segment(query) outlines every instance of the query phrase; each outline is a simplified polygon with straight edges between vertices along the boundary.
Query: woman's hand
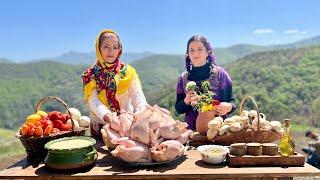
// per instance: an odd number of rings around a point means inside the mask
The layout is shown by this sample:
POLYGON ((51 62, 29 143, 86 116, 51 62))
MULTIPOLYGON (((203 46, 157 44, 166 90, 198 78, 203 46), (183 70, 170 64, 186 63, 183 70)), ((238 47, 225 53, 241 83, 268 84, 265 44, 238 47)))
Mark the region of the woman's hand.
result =
POLYGON ((216 110, 218 111, 221 116, 222 116, 228 113, 232 110, 232 104, 230 103, 225 102, 221 102, 219 105, 215 106, 216 110))
POLYGON ((103 120, 107 123, 115 122, 114 121, 114 116, 111 114, 107 113, 103 118, 103 120))
MULTIPOLYGON (((196 92, 194 91, 188 91, 185 98, 184 99, 185 104, 190 105, 193 100, 194 101, 197 101, 196 96, 197 98, 196 92)), ((195 102, 192 103, 193 104, 195 102)))

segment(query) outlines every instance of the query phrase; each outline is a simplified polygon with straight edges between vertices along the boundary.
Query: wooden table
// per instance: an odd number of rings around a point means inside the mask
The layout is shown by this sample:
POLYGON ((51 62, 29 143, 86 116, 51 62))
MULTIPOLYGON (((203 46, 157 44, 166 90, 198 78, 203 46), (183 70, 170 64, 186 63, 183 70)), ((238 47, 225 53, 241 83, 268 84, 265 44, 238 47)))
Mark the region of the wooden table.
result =
POLYGON ((111 157, 110 153, 99 148, 99 155, 96 165, 76 171, 65 171, 59 172, 53 171, 45 167, 44 164, 34 165, 28 163, 26 159, 24 159, 12 165, 6 169, 0 172, 0 179, 62 179, 131 179, 183 179, 205 179, 209 178, 222 179, 291 179, 295 176, 320 176, 320 170, 319 170, 308 164, 306 164, 302 167, 289 167, 285 168, 281 167, 243 167, 239 168, 235 167, 228 167, 226 163, 218 165, 210 165, 203 162, 198 152, 195 149, 187 151, 185 156, 173 163, 164 166, 146 167, 128 167, 122 162, 111 157))

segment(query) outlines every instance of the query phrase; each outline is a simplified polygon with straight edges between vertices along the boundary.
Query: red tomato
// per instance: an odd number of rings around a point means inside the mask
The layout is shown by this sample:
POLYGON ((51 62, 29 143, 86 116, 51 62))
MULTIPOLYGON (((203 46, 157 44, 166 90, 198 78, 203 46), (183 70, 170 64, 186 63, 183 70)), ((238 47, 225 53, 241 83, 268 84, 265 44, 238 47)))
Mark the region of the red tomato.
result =
POLYGON ((64 123, 66 123, 68 119, 67 116, 67 114, 63 114, 62 113, 61 118, 60 120, 64 123))
POLYGON ((45 129, 47 129, 45 128, 49 125, 53 126, 53 122, 51 120, 47 119, 41 119, 40 122, 42 124, 42 128, 45 129))
POLYGON ((28 123, 27 124, 31 130, 31 128, 35 129, 36 128, 35 124, 34 124, 30 122, 28 123))
POLYGON ((35 130, 35 135, 38 136, 42 136, 43 134, 43 130, 41 126, 37 126, 35 130))
POLYGON ((53 122, 53 127, 57 128, 61 130, 61 125, 62 127, 63 123, 61 120, 56 120, 54 121, 53 122))
POLYGON ((60 129, 60 130, 65 131, 71 130, 72 126, 71 124, 63 124, 60 129))
POLYGON ((53 126, 52 125, 48 125, 45 129, 44 131, 44 135, 47 136, 53 131, 53 126))
POLYGON ((48 117, 51 121, 60 120, 62 119, 62 115, 61 112, 57 111, 53 111, 49 113, 48 116, 48 117))
POLYGON ((22 126, 20 130, 21 135, 23 136, 27 136, 29 133, 29 126, 25 124, 23 125, 22 126))
POLYGON ((35 130, 37 129, 33 128, 30 128, 30 125, 29 128, 29 136, 33 136, 35 134, 35 130))

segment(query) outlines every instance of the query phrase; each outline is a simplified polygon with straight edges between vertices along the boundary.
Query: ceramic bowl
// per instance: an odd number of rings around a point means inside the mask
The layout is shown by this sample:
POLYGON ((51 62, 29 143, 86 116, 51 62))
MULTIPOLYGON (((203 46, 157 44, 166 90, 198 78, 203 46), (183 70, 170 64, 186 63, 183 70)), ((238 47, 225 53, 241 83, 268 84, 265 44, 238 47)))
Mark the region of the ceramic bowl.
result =
POLYGON ((223 146, 217 145, 202 145, 197 148, 197 150, 200 154, 203 161, 210 164, 218 164, 223 162, 224 161, 225 161, 227 153, 229 153, 229 148, 223 146))
POLYGON ((57 169, 73 169, 80 168, 94 164, 98 156, 97 152, 93 146, 96 142, 95 139, 89 137, 76 136, 72 137, 66 137, 54 140, 51 141, 45 144, 45 148, 49 151, 44 161, 46 166, 50 168, 57 169))

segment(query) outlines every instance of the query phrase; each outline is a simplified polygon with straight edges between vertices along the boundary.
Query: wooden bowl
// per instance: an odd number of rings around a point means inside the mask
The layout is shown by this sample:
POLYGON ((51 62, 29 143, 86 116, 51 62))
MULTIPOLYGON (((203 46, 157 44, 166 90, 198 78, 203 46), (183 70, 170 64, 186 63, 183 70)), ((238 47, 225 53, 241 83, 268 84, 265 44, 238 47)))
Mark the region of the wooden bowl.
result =
POLYGON ((271 143, 263 143, 262 146, 262 153, 263 155, 267 155, 274 156, 279 154, 278 149, 278 148, 277 144, 271 143))
POLYGON ((248 143, 246 144, 247 148, 247 154, 250 155, 254 156, 258 156, 262 155, 262 148, 261 143, 248 143))
POLYGON ((235 156, 241 156, 245 155, 247 151, 246 144, 244 143, 233 143, 235 144, 231 144, 230 147, 230 154, 234 155, 235 156))

